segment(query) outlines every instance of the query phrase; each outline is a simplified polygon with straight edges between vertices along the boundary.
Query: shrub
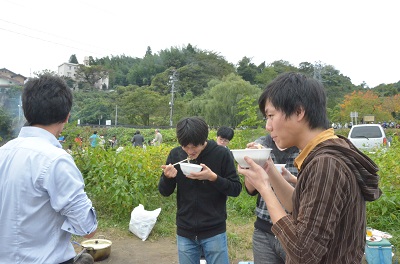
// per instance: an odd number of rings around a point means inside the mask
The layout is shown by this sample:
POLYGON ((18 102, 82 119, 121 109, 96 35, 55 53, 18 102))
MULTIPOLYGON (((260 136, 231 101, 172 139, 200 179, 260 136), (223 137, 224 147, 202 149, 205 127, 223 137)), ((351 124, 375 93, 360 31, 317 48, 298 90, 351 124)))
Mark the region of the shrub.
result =
MULTIPOLYGON (((86 147, 84 152, 80 151, 74 151, 74 158, 84 177, 86 186, 86 190, 96 206, 100 218, 105 217, 111 217, 115 223, 128 222, 132 209, 140 203, 144 205, 147 210, 151 210, 161 207, 162 211, 159 220, 160 224, 155 227, 154 231, 161 235, 172 236, 175 230, 176 196, 162 197, 158 191, 158 181, 161 174, 160 166, 164 164, 170 150, 177 145, 175 131, 171 129, 162 131, 164 142, 160 147, 148 146, 146 151, 139 148, 133 148, 128 140, 133 134, 136 129, 128 128, 113 128, 105 131, 98 130, 99 134, 110 135, 116 134, 118 138, 126 139, 123 151, 117 153, 114 149, 90 148, 86 147)), ((380 184, 383 194, 381 198, 376 201, 367 203, 367 225, 380 230, 388 232, 393 235, 391 241, 399 251, 400 239, 400 232, 397 228, 400 224, 400 166, 398 160, 400 156, 399 140, 394 131, 391 147, 372 154, 368 153, 372 160, 379 166, 380 184)), ((244 189, 238 198, 229 198, 227 206, 229 218, 240 221, 254 219, 255 198, 248 195, 244 189)), ((231 149, 238 148, 245 148, 247 143, 266 134, 264 129, 235 130, 235 135, 229 146, 231 149)), ((89 138, 94 128, 85 128, 81 129, 73 128, 73 134, 79 133, 85 138, 89 138)), ((141 129, 141 133, 145 135, 154 135, 154 129, 141 129)), ((210 130, 209 139, 216 139, 216 130, 210 130)), ((338 134, 347 136, 348 130, 340 130, 338 134)))

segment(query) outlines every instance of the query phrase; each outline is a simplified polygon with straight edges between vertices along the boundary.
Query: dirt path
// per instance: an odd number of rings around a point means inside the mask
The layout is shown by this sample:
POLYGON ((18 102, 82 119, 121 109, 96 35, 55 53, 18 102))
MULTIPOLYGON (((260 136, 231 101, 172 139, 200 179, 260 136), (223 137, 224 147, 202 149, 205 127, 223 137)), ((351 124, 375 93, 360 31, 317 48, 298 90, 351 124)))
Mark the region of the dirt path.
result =
POLYGON ((156 263, 163 264, 177 264, 178 262, 177 251, 175 241, 170 240, 172 239, 161 238, 155 241, 147 240, 143 241, 133 235, 131 238, 126 238, 114 240, 111 249, 111 253, 108 259, 101 261, 95 263, 114 263, 123 264, 127 263, 144 264, 156 263))
MULTIPOLYGON (((143 241, 129 231, 124 232, 114 229, 110 229, 105 231, 98 231, 95 237, 104 238, 112 241, 111 252, 110 256, 106 259, 94 263, 104 264, 107 263, 123 264, 127 263, 144 264, 178 264, 177 250, 175 238, 151 238, 151 234, 146 241, 143 241)), ((77 253, 82 249, 78 246, 74 246, 77 253)), ((77 239, 79 243, 86 239, 77 239)))
MULTIPOLYGON (((154 238, 150 235, 146 241, 143 241, 129 231, 123 232, 118 230, 110 229, 104 232, 98 231, 95 237, 104 236, 104 238, 112 241, 111 252, 110 256, 106 259, 94 263, 104 264, 108 263, 121 264, 129 263, 140 264, 178 264, 178 257, 175 237, 167 238, 159 238, 161 237, 154 238)), ((81 248, 78 246, 74 245, 76 252, 80 252, 81 248)), ((238 264, 237 259, 231 263, 234 264, 238 264)), ((78 243, 86 239, 77 239, 78 243)))

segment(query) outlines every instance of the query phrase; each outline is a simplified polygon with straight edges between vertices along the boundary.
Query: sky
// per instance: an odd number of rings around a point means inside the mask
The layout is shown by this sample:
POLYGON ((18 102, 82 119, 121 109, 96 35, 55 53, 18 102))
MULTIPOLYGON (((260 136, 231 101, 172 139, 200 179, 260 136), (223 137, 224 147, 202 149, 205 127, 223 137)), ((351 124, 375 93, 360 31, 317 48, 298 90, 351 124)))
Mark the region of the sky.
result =
POLYGON ((71 55, 75 54, 79 63, 83 63, 84 57, 102 58, 122 55, 143 58, 149 45, 154 53, 173 47, 182 48, 189 44, 201 50, 215 52, 235 65, 245 56, 251 59, 254 64, 258 65, 264 61, 267 65, 277 60, 284 60, 297 67, 301 62, 318 63, 332 66, 342 74, 350 78, 354 86, 364 82, 371 88, 383 83, 388 84, 400 81, 400 39, 399 35, 400 17, 400 0, 339 0, 333 1, 311 0, 206 0, 199 1, 189 0, 115 0, 111 1, 99 0, 71 0, 67 1, 45 0, 0 0, 0 68, 5 68, 26 77, 33 77, 35 72, 46 70, 57 71, 59 65, 68 61, 71 55))

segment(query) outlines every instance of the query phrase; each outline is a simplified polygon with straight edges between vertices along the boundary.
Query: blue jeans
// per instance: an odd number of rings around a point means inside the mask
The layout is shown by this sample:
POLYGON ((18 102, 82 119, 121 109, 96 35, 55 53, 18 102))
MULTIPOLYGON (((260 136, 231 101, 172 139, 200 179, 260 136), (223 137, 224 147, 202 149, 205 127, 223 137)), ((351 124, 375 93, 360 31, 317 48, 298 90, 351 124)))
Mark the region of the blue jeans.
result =
POLYGON ((260 230, 255 228, 253 235, 253 248, 254 264, 284 264, 285 260, 286 254, 279 241, 275 236, 269 233, 260 230))
POLYGON ((191 239, 187 238, 177 235, 177 242, 178 250, 179 264, 199 264, 202 251, 204 254, 207 264, 229 264, 229 260, 227 243, 227 239, 226 232, 217 235, 209 238, 203 239, 191 239))

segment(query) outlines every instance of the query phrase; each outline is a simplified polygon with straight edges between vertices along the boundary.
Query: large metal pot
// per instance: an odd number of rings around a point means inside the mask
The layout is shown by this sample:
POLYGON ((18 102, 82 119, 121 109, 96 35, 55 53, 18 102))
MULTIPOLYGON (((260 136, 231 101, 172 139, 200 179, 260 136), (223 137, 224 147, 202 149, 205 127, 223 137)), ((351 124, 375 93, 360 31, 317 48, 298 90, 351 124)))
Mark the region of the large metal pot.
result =
POLYGON ((83 241, 81 243, 82 248, 93 257, 94 261, 100 261, 105 259, 108 258, 111 252, 111 247, 112 243, 110 240, 97 238, 98 239, 91 239, 83 241))

